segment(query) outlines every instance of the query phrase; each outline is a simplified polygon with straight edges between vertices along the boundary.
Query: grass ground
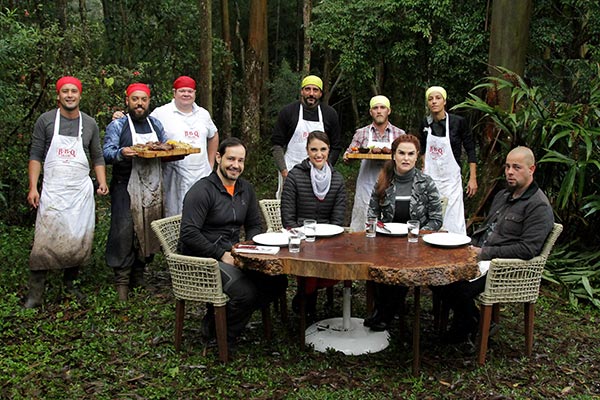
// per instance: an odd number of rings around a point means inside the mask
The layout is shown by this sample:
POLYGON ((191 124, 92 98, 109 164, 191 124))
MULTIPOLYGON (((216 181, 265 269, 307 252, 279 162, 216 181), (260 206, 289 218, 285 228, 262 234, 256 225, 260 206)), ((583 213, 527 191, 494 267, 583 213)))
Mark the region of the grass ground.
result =
MULTIPOLYGON (((457 348, 441 345, 432 328, 430 296, 422 298, 422 367, 420 376, 411 375, 410 331, 401 331, 398 323, 393 324, 391 347, 377 354, 356 356, 300 350, 298 346, 298 325, 294 315, 286 325, 274 314, 274 339, 265 341, 258 312, 237 347, 233 361, 227 364, 219 363, 216 349, 205 347, 199 328, 204 305, 189 305, 184 328, 183 351, 176 353, 173 346, 174 302, 169 285, 169 277, 161 257, 157 257, 147 270, 148 289, 136 291, 127 304, 117 302, 110 275, 102 260, 103 242, 97 239, 93 262, 82 273, 82 286, 89 298, 81 304, 60 296, 60 276, 52 274, 43 309, 23 310, 21 300, 26 290, 27 258, 32 235, 30 230, 0 226, 0 253, 6 261, 2 270, 0 314, 0 398, 21 399, 316 399, 374 399, 421 398, 493 399, 600 398, 600 379, 599 312, 592 308, 572 309, 555 286, 544 286, 536 309, 534 354, 531 358, 523 357, 524 344, 521 306, 508 305, 503 307, 500 332, 493 338, 485 367, 478 368, 474 356, 465 355, 457 348)), ((364 316, 364 284, 354 283, 353 315, 364 316)), ((321 317, 340 315, 342 293, 338 284, 335 294, 335 308, 327 314, 320 305, 321 317)), ((105 218, 100 218, 99 230, 105 229, 105 218)), ((294 280, 290 280, 289 296, 293 295, 294 280)), ((406 322, 410 328, 410 311, 406 322)))

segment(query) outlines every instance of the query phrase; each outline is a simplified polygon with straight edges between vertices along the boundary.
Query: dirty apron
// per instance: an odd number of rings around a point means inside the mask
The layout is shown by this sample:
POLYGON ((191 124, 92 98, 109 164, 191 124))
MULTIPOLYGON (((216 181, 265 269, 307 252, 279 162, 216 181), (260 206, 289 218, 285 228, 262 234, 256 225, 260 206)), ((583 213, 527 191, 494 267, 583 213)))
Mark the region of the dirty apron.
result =
POLYGON ((450 232, 466 235, 466 227, 464 215, 463 193, 461 173, 460 167, 456 161, 453 154, 450 142, 449 121, 449 116, 446 112, 445 137, 440 137, 434 136, 430 127, 424 128, 427 132, 427 137, 425 153, 425 165, 424 172, 433 178, 442 197, 446 197, 448 201, 446 210, 443 221, 443 228, 450 232))
MULTIPOLYGON (((288 173, 297 164, 301 163, 303 160, 307 158, 307 152, 306 148, 307 144, 307 139, 311 131, 324 131, 324 124, 320 104, 318 107, 318 121, 308 121, 303 118, 303 105, 300 104, 298 120, 295 130, 287 146, 284 158, 288 173)), ((283 188, 283 178, 280 172, 278 175, 278 189, 276 194, 276 198, 279 199, 283 188)))
MULTIPOLYGON (((365 231, 366 220, 370 199, 379 173, 385 162, 381 160, 369 160, 363 159, 361 163, 356 183, 356 187, 350 227, 353 231, 365 231)), ((386 147, 391 148, 391 140, 383 142, 374 140, 373 132, 370 128, 368 147, 372 146, 381 148, 386 147)), ((391 138, 391 131, 389 137, 391 138)))
POLYGON ((207 148, 207 143, 209 132, 207 126, 195 124, 197 120, 193 114, 186 115, 179 113, 169 121, 169 138, 175 140, 189 144, 193 147, 200 148, 200 153, 196 153, 188 155, 182 160, 169 162, 163 164, 163 185, 165 189, 164 195, 165 217, 181 214, 185 195, 192 185, 201 178, 208 175, 212 172, 208 159, 207 148))
POLYGON ((79 113, 79 132, 77 137, 59 135, 60 127, 60 111, 57 109, 52 140, 44 162, 44 173, 42 191, 37 212, 34 242, 30 257, 30 270, 61 269, 80 266, 86 263, 91 255, 93 242, 95 223, 95 205, 92 182, 89 175, 90 167, 84 151, 82 139, 82 117, 79 113))
MULTIPOLYGON (((142 158, 134 157, 132 161, 132 168, 127 188, 130 198, 130 207, 134 230, 139 246, 139 256, 142 260, 159 251, 160 247, 158 239, 152 230, 150 225, 152 221, 162 218, 162 181, 160 159, 156 158, 142 158)), ((143 134, 137 133, 131 119, 128 114, 128 121, 132 137, 132 145, 143 144, 149 141, 158 141, 158 136, 149 120, 148 123, 152 132, 143 134)))

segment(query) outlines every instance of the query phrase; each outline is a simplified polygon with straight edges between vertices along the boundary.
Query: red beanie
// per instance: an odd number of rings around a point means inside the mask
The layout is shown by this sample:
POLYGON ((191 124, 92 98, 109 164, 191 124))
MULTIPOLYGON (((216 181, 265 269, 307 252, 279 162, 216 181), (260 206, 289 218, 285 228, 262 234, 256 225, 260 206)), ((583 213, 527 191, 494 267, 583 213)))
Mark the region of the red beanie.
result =
POLYGON ((196 84, 195 80, 188 76, 181 76, 175 80, 173 84, 173 88, 175 89, 184 88, 190 88, 195 90, 196 88, 196 84))
POLYGON ((128 86, 126 90, 126 95, 129 96, 134 92, 137 91, 141 91, 145 92, 149 97, 151 93, 149 86, 143 83, 133 83, 128 86))
POLYGON ((80 80, 72 76, 64 76, 57 80, 56 85, 56 92, 59 93, 60 89, 66 84, 71 84, 75 85, 78 89, 81 94, 82 90, 82 84, 80 80))

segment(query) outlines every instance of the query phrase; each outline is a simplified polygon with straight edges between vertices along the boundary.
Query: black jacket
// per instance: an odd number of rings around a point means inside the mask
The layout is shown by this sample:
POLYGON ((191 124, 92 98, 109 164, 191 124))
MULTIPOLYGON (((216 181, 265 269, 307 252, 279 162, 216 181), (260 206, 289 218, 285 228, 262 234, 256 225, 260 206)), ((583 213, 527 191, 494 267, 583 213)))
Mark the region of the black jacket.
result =
POLYGON ((255 193, 251 184, 240 177, 236 182, 233 196, 229 195, 216 172, 213 171, 210 175, 199 180, 190 189, 184 199, 182 215, 180 237, 178 245, 178 252, 185 255, 213 258, 220 260, 224 253, 231 250, 232 246, 239 241, 241 226, 244 226, 246 238, 250 239, 262 231, 261 219, 255 193))
POLYGON ((332 168, 332 173, 330 189, 325 198, 321 201, 314 195, 311 182, 310 171, 310 163, 307 158, 301 163, 296 165, 289 173, 285 181, 281 198, 281 215, 282 223, 285 228, 292 228, 302 226, 304 219, 316 219, 318 223, 328 223, 343 226, 346 212, 346 192, 343 176, 332 168))

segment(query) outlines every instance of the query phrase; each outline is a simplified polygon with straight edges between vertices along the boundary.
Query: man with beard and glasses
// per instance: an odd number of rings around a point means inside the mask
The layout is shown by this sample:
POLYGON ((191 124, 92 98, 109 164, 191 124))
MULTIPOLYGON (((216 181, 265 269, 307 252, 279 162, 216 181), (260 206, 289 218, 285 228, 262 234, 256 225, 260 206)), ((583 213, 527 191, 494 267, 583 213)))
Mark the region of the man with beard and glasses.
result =
POLYGON ((132 146, 149 142, 165 142, 165 138, 162 125, 158 120, 148 115, 150 102, 150 88, 144 83, 135 83, 128 86, 126 93, 126 105, 128 112, 126 116, 113 121, 107 126, 103 151, 106 164, 113 164, 111 186, 111 224, 106 247, 106 262, 114 271, 116 288, 119 300, 126 302, 130 288, 143 285, 143 275, 146 264, 151 261, 153 254, 159 250, 159 244, 150 227, 151 222, 162 217, 162 185, 160 159, 155 158, 151 159, 139 158, 132 146))
MULTIPOLYGON (((344 162, 349 163, 348 154, 351 153, 353 148, 367 147, 388 148, 391 152, 392 142, 399 136, 405 134, 405 131, 393 125, 389 122, 389 116, 391 112, 390 102, 388 98, 382 95, 371 97, 369 112, 373 121, 371 124, 356 130, 351 142, 343 156, 344 162)), ((354 231, 364 231, 366 222, 370 199, 379 173, 384 164, 385 160, 362 159, 359 172, 357 179, 350 227, 354 231)))
POLYGON ((496 194, 487 217, 480 228, 474 232, 471 243, 475 247, 480 261, 479 265, 482 276, 471 281, 461 281, 432 289, 440 294, 443 301, 447 303, 453 311, 453 322, 450 330, 442 340, 448 343, 457 343, 468 342, 471 346, 479 323, 479 312, 473 299, 485 289, 486 275, 491 260, 495 258, 509 258, 530 259, 540 254, 547 237, 553 229, 554 220, 552 208, 547 197, 538 186, 533 177, 536 168, 534 154, 529 148, 520 146, 515 148, 508 153, 505 164, 506 188, 496 194))
MULTIPOLYGON (((269 303, 285 292, 287 285, 287 276, 269 276, 256 271, 240 270, 234 266, 234 260, 231 254, 231 247, 240 240, 240 229, 243 225, 246 238, 251 238, 262 231, 261 217, 254 189, 250 183, 239 176, 243 173, 247 154, 245 145, 237 138, 229 138, 220 143, 215 160, 217 167, 210 175, 199 180, 190 188, 184 199, 178 248, 179 253, 192 256, 212 258, 219 261, 223 289, 229 298, 226 306, 228 341, 231 345, 243 330, 255 310, 269 303)), ((214 310, 210 306, 204 319, 202 330, 204 335, 210 338, 214 336, 214 310)))
POLYGON ((329 158, 331 166, 335 165, 341 151, 340 133, 341 129, 337 113, 333 108, 320 102, 322 96, 323 83, 321 79, 314 75, 309 75, 302 80, 299 100, 285 106, 280 112, 272 133, 271 141, 272 145, 272 153, 277 167, 279 171, 276 197, 279 198, 283 185, 283 181, 291 169, 306 158, 306 144, 309 133, 313 131, 324 131, 329 138, 331 151, 329 158))
POLYGON ((92 250, 95 222, 94 187, 89 175, 91 161, 99 184, 96 192, 101 195, 106 195, 108 190, 98 126, 93 118, 80 111, 79 106, 82 90, 82 85, 78 78, 66 75, 56 82, 58 108, 42 114, 37 120, 33 131, 28 168, 29 184, 28 203, 37 210, 34 242, 30 257, 29 292, 24 306, 29 309, 42 305, 46 279, 48 270, 63 270, 63 279, 66 292, 80 300, 85 297, 76 286, 79 269, 89 259, 92 250), (38 182, 43 165, 43 183, 41 197, 38 189, 38 182))

